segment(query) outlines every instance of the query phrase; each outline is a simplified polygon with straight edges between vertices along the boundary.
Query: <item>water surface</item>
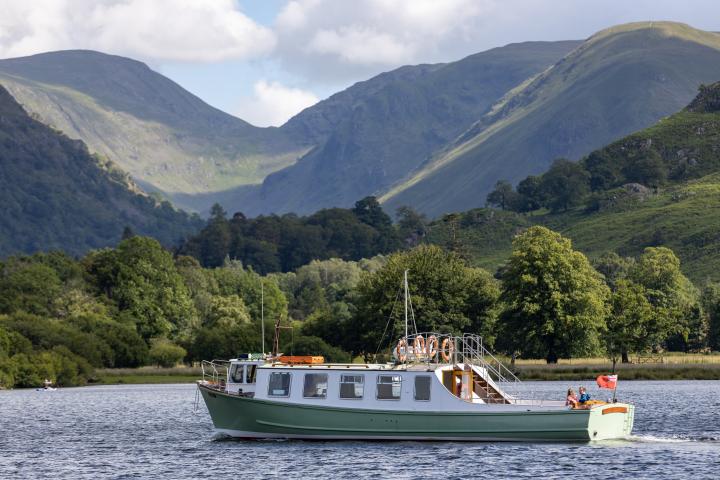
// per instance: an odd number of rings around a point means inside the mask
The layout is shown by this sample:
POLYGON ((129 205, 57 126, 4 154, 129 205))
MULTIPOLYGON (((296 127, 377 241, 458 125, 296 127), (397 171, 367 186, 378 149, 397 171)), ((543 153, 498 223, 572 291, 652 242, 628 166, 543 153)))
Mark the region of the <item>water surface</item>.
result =
MULTIPOLYGON (((626 440, 583 444, 555 443, 355 442, 268 441, 243 441, 220 439, 214 434, 209 416, 202 405, 197 415, 193 414, 194 385, 160 385, 110 386, 60 389, 55 392, 37 392, 33 390, 0 391, 0 478, 57 478, 80 479, 113 478, 272 478, 282 476, 286 478, 447 478, 539 479, 543 478, 616 479, 677 478, 720 479, 720 381, 647 381, 621 382, 618 391, 619 399, 636 404, 634 436, 626 440)), ((546 397, 563 398, 568 382, 525 382, 524 387, 546 397)))

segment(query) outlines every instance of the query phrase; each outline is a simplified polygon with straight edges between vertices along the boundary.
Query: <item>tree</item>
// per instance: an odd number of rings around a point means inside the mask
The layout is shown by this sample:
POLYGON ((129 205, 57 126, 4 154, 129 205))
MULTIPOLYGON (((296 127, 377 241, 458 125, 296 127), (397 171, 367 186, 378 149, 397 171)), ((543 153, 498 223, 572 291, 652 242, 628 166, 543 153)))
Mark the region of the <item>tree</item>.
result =
POLYGON ((400 206, 396 211, 398 234, 407 247, 413 247, 420 243, 427 235, 428 223, 427 217, 423 214, 419 213, 409 206, 400 206))
POLYGON ((599 257, 592 262, 595 269, 605 277, 605 281, 611 289, 614 289, 616 284, 619 280, 626 279, 630 270, 636 261, 631 257, 622 257, 614 252, 608 252, 599 257))
POLYGON ((250 317, 248 313, 243 300, 237 295, 231 295, 227 296, 213 296, 210 300, 210 307, 207 318, 205 319, 204 324, 209 327, 220 326, 229 328, 246 323, 250 323, 250 317))
POLYGON ((495 319, 494 310, 499 291, 492 276, 480 269, 470 268, 457 256, 433 245, 421 245, 411 250, 391 255, 385 265, 377 272, 364 274, 358 284, 357 309, 355 320, 352 325, 354 331, 348 333, 356 342, 350 349, 354 352, 373 353, 381 341, 384 346, 394 342, 397 337, 405 334, 402 296, 398 297, 405 269, 409 271, 409 292, 418 331, 432 331, 444 333, 461 334, 465 332, 481 333, 490 329, 490 325, 495 319))
POLYGON ((581 202, 589 190, 589 174, 580 164, 564 159, 558 159, 552 165, 548 171, 542 175, 541 189, 548 199, 546 205, 554 211, 566 210, 581 203, 581 202))
POLYGON ((356 202, 354 207, 353 212, 360 221, 374 228, 379 234, 376 253, 385 253, 393 251, 399 248, 400 242, 398 235, 392 225, 392 221, 389 216, 385 213, 377 200, 375 196, 368 196, 356 202))
POLYGON ((513 189, 512 185, 507 180, 499 180, 496 184, 494 190, 487 195, 486 200, 487 205, 498 207, 503 210, 514 210, 518 203, 518 194, 513 189))
POLYGON ((646 333, 652 325, 654 312, 652 306, 647 299, 645 290, 642 286, 621 278, 616 283, 611 299, 611 309, 607 321, 606 347, 613 362, 613 370, 619 356, 624 364, 629 362, 629 352, 645 351, 652 345, 653 341, 646 333))
POLYGON ((542 190, 542 180, 540 176, 533 176, 531 175, 520 181, 517 187, 517 192, 519 196, 518 203, 518 210, 522 212, 537 210, 545 205, 546 200, 544 192, 542 190))
POLYGON ((185 349, 165 339, 154 339, 151 347, 149 351, 149 357, 151 362, 157 366, 168 368, 173 367, 183 360, 187 354, 185 349))
POLYGON ((698 304, 699 294, 697 290, 687 277, 683 274, 680 268, 680 261, 671 249, 664 247, 648 247, 628 273, 629 279, 645 288, 647 298, 654 310, 653 324, 648 326, 646 335, 657 349, 672 334, 680 335, 682 343, 686 343, 690 334, 691 313, 698 304))
POLYGON ((715 282, 709 282, 703 290, 702 297, 702 303, 708 319, 708 347, 713 351, 720 351, 720 284, 715 282))
POLYGON ((156 240, 144 237, 133 237, 120 242, 116 250, 107 250, 94 255, 89 260, 88 270, 94 278, 96 285, 105 290, 110 298, 116 301, 119 309, 126 312, 136 321, 139 332, 145 340, 153 337, 171 335, 176 337, 186 335, 197 325, 197 314, 188 290, 174 263, 172 257, 156 240))
POLYGON ((598 350, 599 340, 598 334, 604 330, 609 290, 603 282, 600 274, 594 270, 584 255, 572 249, 571 241, 544 227, 534 226, 514 238, 511 257, 502 276, 502 289, 501 298, 505 306, 501 318, 506 348, 530 356, 544 356, 548 363, 556 363, 559 357, 594 353, 598 350))

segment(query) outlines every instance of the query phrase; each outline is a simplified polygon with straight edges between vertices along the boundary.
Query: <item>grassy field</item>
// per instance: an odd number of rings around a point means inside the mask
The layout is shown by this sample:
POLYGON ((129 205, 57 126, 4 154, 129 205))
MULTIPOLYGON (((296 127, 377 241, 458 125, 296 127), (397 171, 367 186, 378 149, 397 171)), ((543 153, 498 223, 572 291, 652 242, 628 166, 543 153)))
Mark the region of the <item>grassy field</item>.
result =
MULTIPOLYGON (((616 371, 623 380, 720 380, 720 354, 705 355, 679 354, 674 353, 662 357, 662 363, 624 364, 616 364, 616 371)), ((611 362, 604 358, 581 358, 577 359, 561 359, 557 365, 547 365, 543 359, 518 359, 512 368, 521 380, 591 380, 602 374, 608 374, 612 368, 611 362)), ((130 384, 153 384, 192 383, 201 378, 201 368, 184 366, 171 368, 143 367, 135 369, 99 369, 95 371, 95 376, 90 383, 95 385, 130 384)))
POLYGON ((95 371, 95 376, 90 383, 96 385, 127 384, 159 384, 182 383, 192 383, 201 378, 202 374, 200 368, 194 367, 176 367, 170 368, 143 367, 135 369, 99 369, 95 371))

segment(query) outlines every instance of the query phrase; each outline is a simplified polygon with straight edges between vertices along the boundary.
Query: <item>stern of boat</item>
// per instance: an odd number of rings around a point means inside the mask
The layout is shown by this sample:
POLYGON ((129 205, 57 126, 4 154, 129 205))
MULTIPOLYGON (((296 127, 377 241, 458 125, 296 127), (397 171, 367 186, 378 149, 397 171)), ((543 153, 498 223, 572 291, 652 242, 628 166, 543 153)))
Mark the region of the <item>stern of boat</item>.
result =
POLYGON ((614 403, 610 404, 600 405, 591 408, 588 424, 588 438, 593 441, 625 438, 631 434, 634 421, 634 406, 630 404, 620 403, 614 403))

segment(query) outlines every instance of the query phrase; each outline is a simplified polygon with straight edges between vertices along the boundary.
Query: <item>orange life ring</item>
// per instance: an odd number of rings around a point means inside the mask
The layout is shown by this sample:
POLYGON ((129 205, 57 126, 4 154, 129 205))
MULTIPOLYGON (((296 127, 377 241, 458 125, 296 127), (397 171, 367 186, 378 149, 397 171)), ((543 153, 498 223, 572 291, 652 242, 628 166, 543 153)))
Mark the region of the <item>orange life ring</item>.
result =
POLYGON ((425 352, 426 343, 424 337, 421 335, 417 335, 414 342, 413 346, 413 350, 416 356, 418 356, 424 354, 425 352))
POLYGON ((430 360, 434 360, 438 352, 438 343, 436 335, 430 335, 427 340, 426 344, 426 348, 425 352, 430 360))
POLYGON ((396 358, 401 362, 405 362, 407 358, 407 351, 406 347, 407 345, 405 339, 400 339, 396 347, 396 358))
POLYGON ((454 352, 454 343, 450 341, 450 338, 445 338, 442 342, 440 350, 442 357, 445 362, 449 363, 452 356, 454 352))

